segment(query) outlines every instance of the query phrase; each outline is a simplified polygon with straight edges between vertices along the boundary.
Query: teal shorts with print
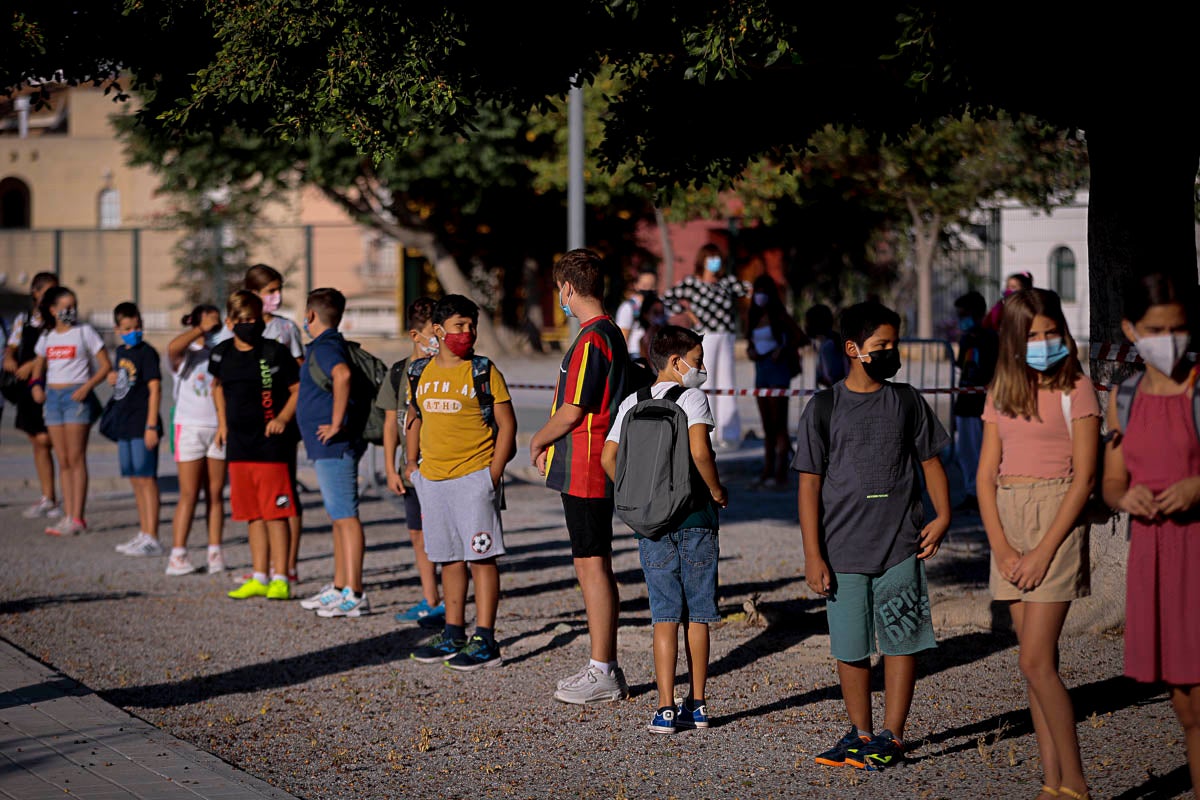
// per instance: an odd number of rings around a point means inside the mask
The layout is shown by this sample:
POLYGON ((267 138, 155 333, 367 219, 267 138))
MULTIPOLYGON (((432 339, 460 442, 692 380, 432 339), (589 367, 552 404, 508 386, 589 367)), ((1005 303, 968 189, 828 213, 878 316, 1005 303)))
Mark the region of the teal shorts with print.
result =
POLYGON ((876 652, 886 655, 908 655, 936 647, 924 564, 915 554, 879 574, 834 573, 834 584, 826 603, 832 654, 837 660, 852 663, 868 659, 876 652))

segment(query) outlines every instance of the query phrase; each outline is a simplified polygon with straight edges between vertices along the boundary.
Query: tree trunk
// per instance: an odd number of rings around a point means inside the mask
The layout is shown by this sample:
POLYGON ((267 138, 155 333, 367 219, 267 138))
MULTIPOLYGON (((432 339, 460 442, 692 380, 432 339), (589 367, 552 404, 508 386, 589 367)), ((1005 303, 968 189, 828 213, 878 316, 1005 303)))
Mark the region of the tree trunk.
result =
POLYGON ((910 201, 910 210, 913 221, 914 243, 915 249, 914 264, 917 280, 917 337, 923 339, 931 339, 934 333, 932 313, 933 295, 933 262, 940 231, 940 215, 934 214, 930 219, 924 219, 910 201))

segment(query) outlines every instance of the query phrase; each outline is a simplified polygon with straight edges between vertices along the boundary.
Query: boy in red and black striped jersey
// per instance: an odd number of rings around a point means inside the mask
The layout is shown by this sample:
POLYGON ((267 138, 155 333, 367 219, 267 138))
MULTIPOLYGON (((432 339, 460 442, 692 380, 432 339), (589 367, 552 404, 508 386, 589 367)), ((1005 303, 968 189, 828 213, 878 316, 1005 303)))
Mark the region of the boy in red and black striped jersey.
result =
POLYGON ((616 701, 628 697, 629 689, 617 660, 618 589, 612 567, 613 505, 612 486, 600 462, 605 438, 625 393, 629 358, 623 333, 603 309, 603 270, 600 256, 585 248, 567 252, 555 265, 553 273, 564 313, 579 318, 581 330, 562 361, 550 419, 533 437, 530 448, 532 462, 547 479, 547 486, 561 493, 576 572, 583 594, 591 647, 590 661, 576 674, 559 682, 555 697, 560 701, 579 704, 616 701))

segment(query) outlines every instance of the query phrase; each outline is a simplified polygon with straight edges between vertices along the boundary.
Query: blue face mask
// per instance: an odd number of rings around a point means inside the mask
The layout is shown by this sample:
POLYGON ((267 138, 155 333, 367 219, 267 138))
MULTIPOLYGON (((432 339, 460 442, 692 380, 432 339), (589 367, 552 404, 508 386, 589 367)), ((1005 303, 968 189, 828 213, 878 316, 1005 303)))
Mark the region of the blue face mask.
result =
POLYGON ((958 327, 961 332, 967 332, 975 328, 976 324, 975 320, 971 317, 963 317, 958 320, 958 327))
POLYGON ((574 315, 569 306, 568 303, 563 301, 561 287, 559 293, 560 307, 566 317, 569 318, 573 317, 574 315))
POLYGON ((143 338, 143 332, 140 330, 135 330, 130 332, 122 334, 121 338, 125 345, 132 348, 141 343, 143 338))
POLYGON ((721 271, 722 259, 718 256, 711 256, 706 259, 704 265, 706 270, 711 273, 717 273, 721 271))
POLYGON ((1061 338, 1055 337, 1043 341, 1027 342, 1025 362, 1028 366, 1040 372, 1044 372, 1063 361, 1068 355, 1068 349, 1061 338))

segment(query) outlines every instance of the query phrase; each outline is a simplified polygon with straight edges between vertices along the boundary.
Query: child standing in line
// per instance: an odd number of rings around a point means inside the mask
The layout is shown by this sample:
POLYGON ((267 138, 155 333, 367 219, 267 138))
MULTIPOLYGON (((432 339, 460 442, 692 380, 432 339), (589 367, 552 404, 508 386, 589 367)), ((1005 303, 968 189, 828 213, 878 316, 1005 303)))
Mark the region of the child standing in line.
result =
POLYGON ((218 419, 212 391, 213 381, 208 366, 217 333, 223 328, 220 310, 214 306, 201 304, 182 320, 186 330, 168 344, 168 357, 174 376, 173 443, 179 483, 179 495, 173 522, 173 546, 166 570, 167 575, 177 576, 193 573, 195 568, 187 557, 187 542, 201 489, 205 490, 208 541, 207 570, 209 574, 225 571, 222 549, 224 513, 223 492, 226 474, 225 447, 217 445, 218 419))
POLYGON ((446 623, 443 631, 410 655, 422 663, 442 663, 454 670, 471 671, 504 663, 494 634, 500 587, 497 558, 505 552, 499 505, 499 487, 506 465, 515 453, 516 419, 504 378, 492 363, 488 365, 488 379, 496 428, 489 426, 481 410, 473 372, 478 306, 462 295, 448 295, 437 302, 432 319, 441 344, 438 355, 416 363, 409 373, 419 372, 415 390, 409 392, 406 470, 421 499, 425 549, 430 560, 441 567, 446 623), (468 569, 475 588, 476 628, 469 640, 465 633, 465 607, 468 583, 468 569))
POLYGON ((118 552, 131 556, 157 556, 165 553, 158 539, 160 496, 157 482, 159 445, 162 429, 159 413, 161 402, 161 371, 158 351, 143 341, 143 325, 140 311, 134 303, 124 301, 114 308, 115 331, 122 341, 115 351, 115 368, 107 378, 113 389, 113 400, 118 421, 118 450, 121 476, 129 478, 135 495, 140 525, 138 534, 127 542, 116 546, 118 552))
POLYGON ((1188 348, 1194 287, 1187 290, 1159 272, 1137 277, 1124 291, 1123 330, 1145 364, 1145 371, 1113 391, 1108 407, 1108 430, 1117 433, 1105 453, 1103 497, 1110 506, 1131 514, 1125 621, 1125 675, 1140 682, 1166 684, 1183 731, 1194 793, 1200 792, 1200 629, 1191 610, 1200 561, 1200 439, 1195 418, 1197 367, 1183 356, 1188 348), (1129 398, 1127 420, 1118 416, 1121 395, 1129 398))
POLYGON ((992 552, 990 586, 994 600, 1008 603, 1018 641, 1020 667, 1025 679, 1043 775, 1040 797, 1086 798, 1088 791, 1083 772, 1071 699, 1058 671, 1058 640, 1072 600, 1089 595, 1088 527, 1078 520, 1095 483, 1101 412, 1092 382, 1083 372, 1056 293, 1046 290, 1025 288, 1006 299, 999 329, 999 357, 983 413, 984 432, 977 478, 979 509, 992 552))
MULTIPOLYGON (((679 326, 664 326, 648 345, 650 361, 658 372, 657 382, 650 388, 650 396, 661 399, 674 387, 685 387, 674 401, 686 412, 691 459, 702 484, 693 486, 693 498, 675 529, 654 540, 637 535, 640 559, 648 590, 654 631, 653 650, 659 706, 648 728, 651 733, 672 734, 680 728, 708 728, 709 722, 705 698, 709 655, 709 624, 721 620, 716 598, 719 554, 719 508, 727 507, 727 492, 720 482, 709 436, 716 424, 705 394, 699 388, 707 379, 701 335, 679 326), (682 623, 690 683, 688 696, 676 707, 674 696, 679 627, 682 623)), ((602 451, 602 463, 611 480, 616 481, 617 456, 625 416, 640 400, 636 393, 623 400, 602 451)))
POLYGON ((288 519, 294 515, 296 503, 287 463, 297 446, 298 436, 295 421, 299 378, 297 361, 277 342, 263 338, 262 303, 256 294, 241 289, 228 299, 226 324, 235 337, 217 344, 210 356, 209 371, 213 378, 213 395, 218 417, 217 446, 226 446, 231 493, 231 518, 247 522, 253 569, 251 577, 229 595, 233 600, 257 597, 286 601, 292 594, 286 571, 288 548, 288 519))
POLYGON ((78 322, 78 309, 76 295, 66 287, 57 286, 47 290, 43 296, 40 312, 41 319, 53 322, 44 329, 35 346, 36 363, 33 371, 32 396, 35 402, 43 405, 44 419, 54 451, 58 452, 63 501, 63 516, 44 532, 57 536, 78 534, 86 531, 85 510, 88 487, 86 452, 91 427, 99 419, 101 408, 93 390, 107 378, 112 368, 103 340, 91 325, 78 322))
POLYGON ((418 603, 395 615, 396 621, 406 623, 416 622, 424 627, 442 628, 445 623, 445 607, 441 600, 436 566, 429 559, 425 552, 420 500, 406 477, 405 439, 407 411, 407 365, 419 359, 437 356, 440 347, 431 318, 437 302, 427 297, 419 297, 410 304, 406 312, 408 333, 412 343, 412 354, 392 366, 388 380, 380 388, 376 403, 385 413, 383 444, 388 488, 404 499, 406 521, 421 585, 422 597, 418 603))
POLYGON ((799 471, 799 518, 803 540, 806 583, 813 592, 826 599, 832 653, 837 662, 840 686, 851 725, 848 734, 814 760, 823 765, 878 769, 894 766, 904 760, 903 736, 916 684, 916 653, 936 646, 923 561, 935 555, 951 521, 948 482, 939 455, 950 439, 930 407, 910 385, 889 382, 900 368, 898 314, 876 302, 854 304, 842 314, 841 333, 850 368, 847 378, 815 396, 804 409, 792 468, 799 471), (884 729, 874 734, 870 684, 870 659, 876 650, 884 655, 885 689, 884 729), (933 521, 924 525, 920 470, 937 515, 933 521))

